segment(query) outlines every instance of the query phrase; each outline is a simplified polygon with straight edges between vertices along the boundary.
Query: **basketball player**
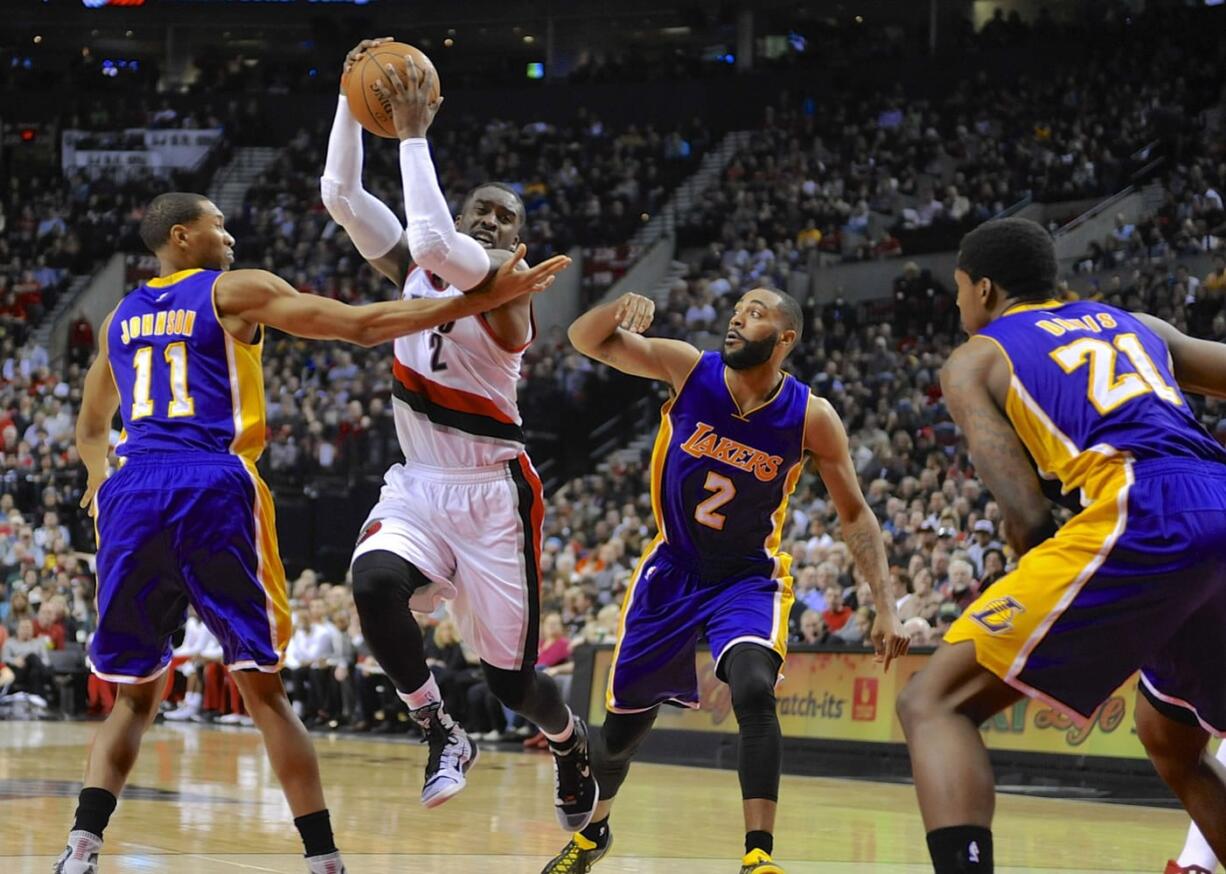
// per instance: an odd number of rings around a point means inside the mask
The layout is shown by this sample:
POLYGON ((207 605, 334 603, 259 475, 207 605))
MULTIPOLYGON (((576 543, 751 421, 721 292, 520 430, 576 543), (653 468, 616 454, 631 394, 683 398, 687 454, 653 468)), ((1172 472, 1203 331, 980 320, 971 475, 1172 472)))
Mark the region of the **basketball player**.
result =
POLYGON ((592 821, 543 870, 548 874, 586 872, 609 851, 608 814, 632 759, 663 703, 698 707, 694 649, 700 636, 710 644, 718 678, 729 684, 740 734, 739 771, 746 831, 742 874, 777 874, 783 870, 771 859, 782 747, 774 690, 787 652, 787 622, 793 600, 790 555, 778 552, 789 500, 808 456, 813 458, 840 517, 842 534, 859 570, 871 586, 878 613, 870 636, 885 667, 909 648, 888 585, 887 560, 879 525, 861 493, 842 423, 830 405, 780 368, 800 338, 803 319, 799 304, 786 293, 760 288, 746 293, 735 306, 722 351, 702 353, 683 341, 639 337, 652 322, 654 303, 633 293, 584 314, 568 332, 575 349, 626 373, 661 380, 671 388, 652 456, 652 500, 658 535, 645 549, 627 592, 609 680, 605 723, 594 744, 592 762, 602 797, 592 821))
POLYGON ((945 643, 899 697, 898 712, 906 734, 931 857, 937 874, 992 871, 993 774, 978 726, 1028 694, 1085 726, 1097 707, 1136 670, 1142 670, 1136 709, 1136 730, 1161 776, 1171 786, 1219 856, 1226 852, 1226 770, 1205 750, 1208 736, 1226 731, 1226 666, 1220 641, 1226 617, 1226 452, 1201 428, 1179 388, 1226 398, 1226 346, 1190 338, 1153 317, 1132 315, 1098 303, 1054 301, 1057 264, 1052 239, 1038 224, 1018 218, 985 223, 963 238, 955 273, 962 324, 972 338, 952 353, 941 374, 948 410, 965 433, 974 464, 1004 513, 1007 536, 1021 563, 964 611, 946 634, 945 643), (1039 477, 1078 501, 1081 511, 1057 531, 1039 477))
POLYGON ((139 751, 142 735, 156 714, 171 656, 171 635, 184 623, 189 603, 218 640, 252 718, 260 729, 303 841, 310 872, 336 874, 345 870, 334 843, 314 751, 283 690, 279 672, 291 630, 285 577, 277 551, 272 499, 254 466, 264 446, 265 423, 261 356, 266 325, 300 336, 372 345, 469 315, 539 288, 564 263, 546 262, 533 271, 513 273, 510 261, 484 290, 447 299, 389 302, 354 308, 326 298, 301 295, 279 277, 256 269, 228 272, 234 243, 215 204, 197 194, 171 193, 154 198, 141 221, 141 238, 159 260, 159 276, 131 292, 105 321, 99 334, 99 354, 88 372, 77 427, 77 445, 89 477, 82 505, 95 514, 98 537, 98 625, 90 650, 94 673, 120 685, 117 702, 94 740, 69 842, 55 869, 63 874, 95 874, 104 830, 139 751), (117 451, 123 466, 108 479, 108 438, 116 409, 125 429, 117 451))
MULTIPOLYGON (((555 812, 564 829, 583 828, 597 801, 597 787, 588 765, 586 726, 570 712, 553 678, 535 670, 539 636, 539 564, 543 502, 540 482, 528 456, 516 397, 522 354, 536 335, 529 297, 477 316, 456 320, 427 333, 398 338, 394 345, 394 416, 405 462, 389 469, 381 496, 362 529, 351 565, 356 606, 368 645, 430 744, 421 802, 432 809, 462 790, 478 749, 445 710, 437 683, 426 665, 422 635, 410 608, 428 613, 449 598, 463 638, 478 653, 489 688, 504 704, 541 728, 555 757, 555 812)), ((513 190, 497 183, 482 184, 467 194, 459 217, 449 216, 425 138, 441 100, 428 102, 434 74, 420 75, 409 58, 407 80, 389 66, 387 92, 399 136, 407 234, 389 208, 361 188, 361 129, 340 96, 321 185, 325 206, 369 262, 396 283, 405 298, 450 299, 479 282, 516 247, 525 218, 524 204, 513 190)), ((346 72, 365 50, 381 41, 365 41, 348 54, 346 72)))

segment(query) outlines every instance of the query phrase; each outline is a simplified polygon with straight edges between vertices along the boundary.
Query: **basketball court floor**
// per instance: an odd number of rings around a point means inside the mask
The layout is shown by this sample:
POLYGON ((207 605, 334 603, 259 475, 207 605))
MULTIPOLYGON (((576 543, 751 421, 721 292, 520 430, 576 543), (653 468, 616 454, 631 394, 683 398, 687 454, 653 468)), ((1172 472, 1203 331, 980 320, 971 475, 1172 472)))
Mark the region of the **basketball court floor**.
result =
MULTIPOLYGON (((336 836, 352 874, 490 874, 535 874, 566 841, 551 812, 552 768, 547 755, 484 751, 463 794, 434 811, 424 811, 418 800, 426 747, 411 742, 315 735, 336 836)), ((101 874, 183 874, 304 871, 297 836, 256 732, 251 729, 158 725, 147 735, 141 759, 108 829, 101 874)), ((638 763, 620 795, 613 819, 614 850, 595 870, 601 874, 735 874, 743 847, 735 772, 638 763)), ((790 874, 928 874, 924 835, 910 786, 842 780, 784 777, 775 856, 790 874)), ((1186 820, 1178 810, 1002 795, 995 828, 998 872, 1157 872, 1182 844, 1186 820)), ((70 825, 92 724, 0 722, 0 873, 47 874, 70 825)))

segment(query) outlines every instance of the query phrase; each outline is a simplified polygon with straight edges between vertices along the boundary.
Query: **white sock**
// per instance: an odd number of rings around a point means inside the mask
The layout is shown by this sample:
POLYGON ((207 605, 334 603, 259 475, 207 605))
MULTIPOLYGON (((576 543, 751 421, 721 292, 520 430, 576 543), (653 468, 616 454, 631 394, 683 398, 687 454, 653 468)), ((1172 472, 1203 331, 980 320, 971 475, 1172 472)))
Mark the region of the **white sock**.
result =
POLYGON ((406 704, 411 711, 416 711, 433 704, 442 702, 441 694, 434 676, 432 673, 426 683, 413 692, 407 693, 397 692, 398 697, 406 704))
MULTIPOLYGON (((1181 867, 1198 866, 1210 871, 1216 870, 1218 859, 1195 823, 1191 823, 1184 848, 1176 861, 1181 867)), ((1219 762, 1226 764, 1226 740, 1219 746, 1216 757, 1219 762)))
POLYGON ((542 731, 547 740, 555 744, 562 744, 570 740, 574 733, 574 720, 572 712, 567 708, 568 719, 566 727, 563 732, 555 735, 545 732, 543 728, 542 731))

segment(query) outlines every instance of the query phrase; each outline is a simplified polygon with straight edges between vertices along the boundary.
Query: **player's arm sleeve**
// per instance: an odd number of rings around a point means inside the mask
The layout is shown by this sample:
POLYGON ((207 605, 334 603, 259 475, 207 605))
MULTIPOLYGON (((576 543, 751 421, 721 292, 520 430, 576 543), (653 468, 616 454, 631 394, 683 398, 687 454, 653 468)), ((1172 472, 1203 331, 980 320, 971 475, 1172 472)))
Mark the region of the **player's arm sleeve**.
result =
POLYGON ((1190 337, 1184 334, 1173 326, 1151 315, 1136 313, 1136 317, 1157 334, 1166 344, 1170 353, 1173 373, 1181 388, 1190 392, 1218 398, 1226 398, 1226 344, 1190 337))
POLYGON ((400 161, 404 191, 409 248, 416 263, 463 291, 474 289, 488 278, 492 264, 484 248, 474 239, 458 232, 438 183, 428 144, 424 138, 409 138, 400 144, 400 161))
POLYGON ((320 180, 322 202, 332 219, 345 230, 360 254, 368 261, 384 257, 404 238, 404 229, 390 208, 363 188, 361 179, 363 159, 362 129, 349 110, 346 97, 342 95, 338 99, 337 109, 329 138, 324 174, 320 180))

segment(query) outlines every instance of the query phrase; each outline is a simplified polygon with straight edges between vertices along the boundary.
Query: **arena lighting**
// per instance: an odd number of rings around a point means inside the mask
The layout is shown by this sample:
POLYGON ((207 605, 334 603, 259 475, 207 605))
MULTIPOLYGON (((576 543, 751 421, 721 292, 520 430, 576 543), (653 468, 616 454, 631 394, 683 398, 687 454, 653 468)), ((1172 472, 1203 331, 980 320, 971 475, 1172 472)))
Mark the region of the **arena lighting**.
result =
POLYGON ((19 136, 22 142, 33 142, 37 136, 37 131, 33 128, 24 128, 19 131, 19 136))
POLYGON ((527 64, 526 71, 527 78, 532 79, 543 79, 544 75, 544 64, 540 62, 531 62, 527 64))

